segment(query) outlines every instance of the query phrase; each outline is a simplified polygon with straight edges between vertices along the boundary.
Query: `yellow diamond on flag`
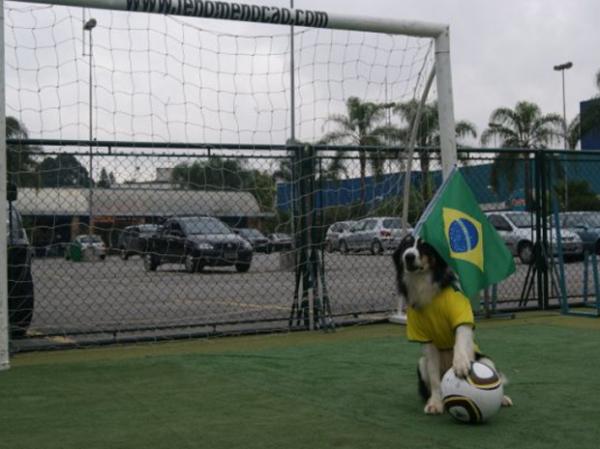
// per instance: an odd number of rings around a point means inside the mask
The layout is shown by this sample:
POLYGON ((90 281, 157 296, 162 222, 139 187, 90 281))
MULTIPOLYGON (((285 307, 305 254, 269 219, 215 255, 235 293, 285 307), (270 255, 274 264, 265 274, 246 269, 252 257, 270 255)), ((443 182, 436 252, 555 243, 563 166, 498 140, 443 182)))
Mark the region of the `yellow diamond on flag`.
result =
POLYGON ((443 207, 443 213, 444 231, 450 252, 450 257, 466 261, 473 264, 483 271, 484 267, 483 240, 482 226, 480 222, 467 214, 456 209, 443 207))

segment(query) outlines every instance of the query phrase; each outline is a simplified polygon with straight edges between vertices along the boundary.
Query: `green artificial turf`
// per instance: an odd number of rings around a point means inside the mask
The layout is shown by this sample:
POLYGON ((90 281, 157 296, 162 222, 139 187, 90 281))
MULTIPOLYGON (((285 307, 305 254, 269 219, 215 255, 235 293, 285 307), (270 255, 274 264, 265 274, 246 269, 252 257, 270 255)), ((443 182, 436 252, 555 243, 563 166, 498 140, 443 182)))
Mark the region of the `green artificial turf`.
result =
POLYGON ((11 360, 12 369, 0 373, 0 448, 15 449, 172 448, 288 448, 484 448, 600 448, 600 394, 597 387, 600 368, 600 319, 535 316, 523 319, 483 322, 478 325, 477 338, 484 352, 492 356, 511 381, 506 390, 516 403, 512 409, 504 409, 487 424, 475 426, 456 423, 448 415, 433 417, 422 414, 423 405, 417 395, 415 373, 419 346, 406 342, 401 326, 379 325, 342 329, 333 334, 307 333, 122 347, 21 355, 11 360))

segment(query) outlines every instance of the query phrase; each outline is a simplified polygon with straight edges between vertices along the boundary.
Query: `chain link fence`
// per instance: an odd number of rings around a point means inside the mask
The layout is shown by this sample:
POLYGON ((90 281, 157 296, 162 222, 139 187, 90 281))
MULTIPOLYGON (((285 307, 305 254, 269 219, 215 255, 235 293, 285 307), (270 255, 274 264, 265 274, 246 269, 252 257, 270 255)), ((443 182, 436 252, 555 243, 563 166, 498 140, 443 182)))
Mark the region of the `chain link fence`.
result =
MULTIPOLYGON (((314 328, 327 330, 343 324, 385 319, 398 305, 391 254, 402 236, 402 189, 406 169, 400 149, 311 146, 195 147, 188 145, 155 148, 137 144, 96 142, 91 149, 77 142, 27 142, 30 148, 46 148, 29 152, 41 168, 27 187, 18 187, 11 209, 10 303, 14 350, 129 341, 168 339, 217 334, 314 328)), ((471 149, 460 151, 460 168, 479 202, 516 257, 516 273, 481 296, 486 314, 495 314, 522 309, 557 307, 563 295, 574 305, 595 301, 594 265, 600 239, 597 202, 594 155, 566 153, 471 149)), ((411 180, 409 224, 414 224, 442 179, 438 152, 421 149, 411 180)), ((9 172, 9 178, 16 186, 32 173, 9 172)), ((13 146, 24 142, 8 141, 13 146)))

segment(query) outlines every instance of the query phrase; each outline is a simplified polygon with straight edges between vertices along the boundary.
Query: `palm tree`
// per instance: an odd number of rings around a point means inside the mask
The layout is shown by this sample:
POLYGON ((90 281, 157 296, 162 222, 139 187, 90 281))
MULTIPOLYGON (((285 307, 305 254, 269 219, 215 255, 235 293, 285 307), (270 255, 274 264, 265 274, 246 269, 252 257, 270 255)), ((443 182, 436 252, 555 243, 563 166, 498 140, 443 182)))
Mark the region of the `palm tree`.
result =
MULTIPOLYGON (((557 114, 543 114, 538 105, 525 101, 521 101, 516 104, 514 109, 503 107, 494 110, 490 116, 489 127, 481 134, 481 143, 486 146, 493 138, 499 138, 501 147, 506 148, 534 150, 547 148, 552 142, 561 138, 562 134, 563 118, 557 114)), ((492 164, 490 181, 493 189, 497 192, 500 176, 506 179, 509 191, 514 191, 517 175, 517 170, 520 163, 524 165, 525 188, 526 204, 530 204, 530 152, 524 152, 511 152, 507 154, 498 154, 492 164)))
MULTIPOLYGON (((337 129, 326 134, 321 138, 320 143, 348 143, 356 146, 359 157, 361 191, 360 195, 361 203, 365 203, 366 188, 365 184, 367 160, 369 160, 376 176, 381 176, 384 158, 380 151, 367 154, 367 146, 383 146, 385 139, 397 131, 394 127, 378 125, 385 116, 384 112, 394 105, 390 103, 382 104, 370 102, 364 102, 356 97, 349 97, 346 103, 346 115, 338 114, 331 115, 327 121, 337 125, 337 129)), ((339 162, 334 161, 331 167, 338 170, 342 167, 339 162)), ((338 152, 335 159, 339 159, 343 152, 338 152)))
MULTIPOLYGON (((421 109, 421 117, 417 131, 416 146, 423 148, 438 148, 440 145, 440 138, 438 106, 435 101, 428 104, 424 104, 421 109)), ((419 102, 416 99, 411 101, 395 105, 394 112, 398 114, 407 125, 402 132, 403 136, 408 136, 415 116, 416 116, 419 102)), ((422 196, 426 201, 431 195, 431 188, 429 180, 429 175, 431 160, 430 152, 426 149, 419 152, 419 157, 422 180, 421 184, 422 196)), ((465 120, 462 120, 455 123, 455 130, 457 139, 461 139, 469 137, 477 138, 477 131, 475 125, 465 120)), ((458 146, 466 147, 463 143, 457 142, 458 146)))
MULTIPOLYGON (((27 145, 17 144, 9 144, 7 147, 7 174, 10 181, 21 187, 33 187, 38 185, 37 164, 32 153, 38 148, 27 145)), ((25 126, 17 118, 10 116, 6 116, 6 139, 28 139, 28 132, 25 126)))

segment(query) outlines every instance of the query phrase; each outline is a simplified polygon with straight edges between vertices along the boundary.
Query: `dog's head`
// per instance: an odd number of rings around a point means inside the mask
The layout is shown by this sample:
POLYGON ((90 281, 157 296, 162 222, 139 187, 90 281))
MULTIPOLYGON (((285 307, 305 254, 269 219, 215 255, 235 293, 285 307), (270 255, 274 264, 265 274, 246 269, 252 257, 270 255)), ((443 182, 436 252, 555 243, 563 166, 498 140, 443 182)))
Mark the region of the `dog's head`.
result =
POLYGON ((396 269, 398 289, 400 294, 404 295, 407 299, 409 303, 414 303, 413 299, 408 297, 408 287, 407 283, 418 278, 423 282, 428 282, 434 284, 437 288, 441 289, 451 284, 454 280, 454 275, 444 260, 432 246, 419 237, 407 235, 400 243, 393 255, 394 264, 396 269))
POLYGON ((396 267, 398 271, 416 272, 433 271, 445 271, 448 267, 446 263, 433 247, 421 238, 407 235, 400 243, 393 256, 396 267))

